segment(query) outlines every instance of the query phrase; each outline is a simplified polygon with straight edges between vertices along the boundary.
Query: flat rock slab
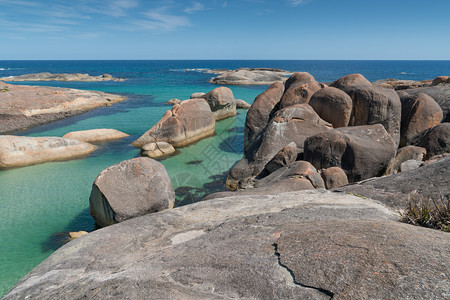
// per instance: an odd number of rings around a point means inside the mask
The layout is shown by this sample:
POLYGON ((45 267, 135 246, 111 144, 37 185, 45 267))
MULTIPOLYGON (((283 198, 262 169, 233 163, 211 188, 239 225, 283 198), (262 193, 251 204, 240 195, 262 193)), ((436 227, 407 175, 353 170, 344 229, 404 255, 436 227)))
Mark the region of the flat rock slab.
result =
POLYGON ((293 73, 291 72, 277 69, 263 68, 241 68, 236 70, 216 71, 221 74, 211 79, 210 83, 221 85, 269 85, 275 82, 280 81, 284 82, 289 78, 287 77, 293 73))
POLYGON ((7 77, 0 78, 0 80, 7 81, 124 81, 124 78, 115 78, 109 74, 105 74, 97 76, 92 76, 88 74, 74 73, 60 73, 54 74, 46 72, 42 72, 44 73, 40 73, 26 74, 17 76, 7 77))
POLYGON ((99 142, 113 140, 117 139, 121 139, 129 136, 129 135, 120 131, 113 129, 91 129, 93 130, 76 131, 67 133, 62 137, 69 138, 86 142, 99 142))
POLYGON ((7 84, 0 82, 0 121, 0 133, 10 132, 42 124, 74 115, 99 107, 106 106, 125 100, 125 97, 101 92, 51 87, 28 86, 7 84))
POLYGON ((57 137, 29 137, 5 135, 0 135, 0 168, 7 168, 31 165, 45 162, 65 160, 77 158, 89 154, 97 148, 90 144, 81 141, 57 137))
POLYGON ((243 196, 211 200, 137 218, 93 232, 62 247, 27 275, 5 295, 5 299, 22 299, 28 297, 34 299, 120 298, 135 299, 228 299, 232 298, 261 299, 311 299, 350 298, 356 293, 370 299, 389 298, 448 298, 449 285, 448 278, 450 262, 449 248, 450 236, 446 233, 395 222, 398 217, 384 206, 374 201, 340 193, 316 190, 281 194, 274 196, 243 196))

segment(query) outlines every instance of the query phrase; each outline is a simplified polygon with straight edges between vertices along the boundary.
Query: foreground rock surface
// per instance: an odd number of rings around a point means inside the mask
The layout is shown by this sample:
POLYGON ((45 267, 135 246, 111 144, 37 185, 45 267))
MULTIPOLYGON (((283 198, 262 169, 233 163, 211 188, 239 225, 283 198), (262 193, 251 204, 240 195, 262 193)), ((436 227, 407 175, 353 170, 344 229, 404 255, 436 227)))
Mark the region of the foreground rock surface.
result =
POLYGON ((74 73, 60 73, 54 74, 46 72, 38 73, 28 74, 10 77, 6 77, 0 78, 0 80, 7 81, 124 81, 124 78, 115 78, 109 74, 105 74, 97 76, 92 76, 88 74, 74 73))
POLYGON ((111 104, 125 100, 125 97, 101 92, 90 91, 62 88, 13 85, 0 82, 2 89, 0 93, 0 133, 6 133, 46 123, 81 113, 94 108, 111 105, 111 104))
POLYGON ((152 159, 143 157, 124 161, 103 170, 94 182, 89 200, 90 204, 90 213, 98 225, 103 227, 127 220, 128 219, 163 210, 173 208, 175 200, 175 194, 169 178, 164 166, 160 163, 152 159))
POLYGON ((175 299, 228 299, 232 298, 261 299, 346 299, 363 298, 370 299, 429 298, 444 299, 449 297, 450 254, 448 247, 450 236, 446 233, 395 222, 397 216, 383 206, 373 201, 345 194, 322 191, 305 191, 264 197, 258 196, 234 197, 207 201, 137 218, 93 232, 62 247, 27 275, 5 295, 5 299, 76 299, 80 298, 175 299))
POLYGON ((93 130, 88 130, 69 132, 62 137, 69 138, 86 142, 97 142, 120 139, 130 136, 129 135, 120 131, 113 129, 91 129, 93 130))
POLYGON ((67 160, 82 157, 94 151, 96 147, 90 144, 76 140, 57 137, 30 137, 6 135, 0 135, 0 168, 6 168, 24 166, 53 161, 67 160))

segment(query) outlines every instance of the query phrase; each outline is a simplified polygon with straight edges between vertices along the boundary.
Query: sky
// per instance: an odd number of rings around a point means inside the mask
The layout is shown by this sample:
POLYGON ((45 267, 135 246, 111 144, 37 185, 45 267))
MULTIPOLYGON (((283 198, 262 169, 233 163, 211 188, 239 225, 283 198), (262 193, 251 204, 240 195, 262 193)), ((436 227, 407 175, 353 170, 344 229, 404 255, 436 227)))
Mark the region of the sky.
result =
POLYGON ((152 0, 0 0, 0 60, 57 59, 317 59, 420 60, 450 60, 450 0, 272 0, 198 0, 194 1, 152 0))

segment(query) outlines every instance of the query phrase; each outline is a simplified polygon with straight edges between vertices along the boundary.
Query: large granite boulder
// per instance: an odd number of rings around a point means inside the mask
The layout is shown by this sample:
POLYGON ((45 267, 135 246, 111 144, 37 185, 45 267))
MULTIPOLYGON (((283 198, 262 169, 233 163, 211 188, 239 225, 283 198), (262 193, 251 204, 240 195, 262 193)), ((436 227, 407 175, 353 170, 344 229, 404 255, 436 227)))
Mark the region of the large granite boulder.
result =
POLYGON ((205 99, 190 99, 174 105, 171 110, 166 112, 160 121, 133 143, 134 146, 141 147, 147 144, 157 142, 167 142, 176 147, 185 146, 203 138, 214 134, 215 130, 215 117, 205 99))
POLYGON ((442 154, 450 152, 450 123, 442 123, 424 131, 415 136, 411 141, 411 144, 421 147, 425 148, 427 152, 424 158, 425 160, 431 157, 442 154))
POLYGON ((348 92, 356 86, 372 86, 372 83, 366 79, 363 75, 359 74, 351 74, 343 77, 337 80, 330 84, 330 87, 333 87, 345 91, 343 92, 348 92))
POLYGON ((151 213, 173 208, 175 201, 175 194, 170 180, 164 166, 160 163, 150 158, 141 157, 124 161, 103 170, 94 182, 89 200, 90 206, 90 213, 98 225, 102 227, 125 221, 126 220, 151 213))
POLYGON ((121 139, 129 136, 129 135, 120 131, 113 129, 91 129, 93 130, 76 131, 65 134, 62 138, 69 138, 86 142, 90 143, 93 142, 99 142, 113 140, 117 139, 121 139))
POLYGON ((321 170, 321 175, 323 179, 326 189, 331 189, 347 185, 348 183, 348 179, 346 173, 339 167, 332 167, 321 170))
POLYGON ((236 108, 236 101, 232 92, 230 88, 224 87, 219 87, 214 89, 201 97, 206 100, 215 116, 216 121, 217 121, 233 116, 237 115, 236 108))
POLYGON ((247 151, 249 146, 253 142, 259 132, 260 133, 262 131, 274 114, 276 106, 281 99, 284 92, 284 85, 280 82, 276 82, 270 86, 267 90, 257 96, 254 101, 247 113, 246 118, 244 136, 244 151, 247 151))
POLYGON ((442 110, 435 100, 426 94, 420 93, 416 95, 412 95, 405 93, 401 93, 400 96, 402 108, 401 113, 401 133, 400 146, 404 146, 408 145, 414 136, 421 132, 439 124, 443 118, 443 114, 442 110))
POLYGON ((396 222, 397 216, 382 205, 372 200, 341 193, 333 193, 321 190, 310 190, 270 196, 238 196, 207 201, 137 218, 90 233, 63 246, 23 278, 5 295, 5 299, 74 299, 89 298, 143 299, 147 298, 164 299, 356 299, 403 299, 407 298, 448 299, 450 287, 448 277, 450 270, 450 234, 396 222))
POLYGON ((400 93, 407 93, 411 95, 418 95, 419 93, 423 93, 428 95, 434 99, 438 103, 441 108, 443 112, 443 122, 450 122, 450 85, 441 85, 429 87, 424 87, 404 90, 400 93))
POLYGON ((76 115, 95 108, 112 105, 114 103, 122 101, 126 99, 124 96, 109 94, 101 92, 51 87, 16 85, 0 82, 0 133, 5 133, 19 130, 46 123, 71 116, 76 115))
POLYGON ((394 209, 405 209, 410 201, 411 196, 426 199, 450 199, 450 155, 441 159, 413 170, 383 177, 373 178, 357 183, 336 189, 335 190, 359 195, 377 200, 394 209))
POLYGON ((286 146, 282 149, 266 164, 265 169, 266 169, 268 173, 272 173, 278 169, 289 165, 296 161, 298 154, 298 149, 297 145, 293 142, 292 142, 286 146))
POLYGON ((346 127, 349 123, 352 110, 352 99, 343 91, 333 87, 326 87, 316 92, 312 97, 309 102, 309 103, 321 118, 326 121, 332 124, 334 128, 342 127, 346 127))
POLYGON ((88 143, 76 140, 57 137, 30 137, 6 135, 0 135, 0 168, 6 168, 24 166, 46 162, 54 161, 58 161, 78 158, 87 155, 95 150, 96 147, 88 143))
POLYGON ((369 86, 355 86, 348 92, 353 101, 353 109, 351 119, 349 125, 352 126, 382 124, 394 140, 398 147, 400 140, 401 110, 401 102, 397 92, 391 89, 386 89, 369 86))
POLYGON ((385 171, 389 163, 396 153, 396 146, 392 138, 386 131, 382 125, 371 125, 339 128, 327 132, 323 132, 305 139, 304 146, 304 159, 308 161, 318 169, 324 169, 336 166, 342 168, 347 175, 349 182, 355 182, 377 176, 381 176, 385 171))
POLYGON ((263 171, 266 165, 279 151, 292 142, 296 143, 299 153, 303 153, 303 146, 304 140, 308 137, 332 128, 323 125, 324 121, 320 119, 309 105, 303 103, 302 108, 296 106, 279 111, 262 132, 261 132, 250 146, 244 156, 229 172, 226 182, 226 186, 230 189, 234 190, 241 187, 246 187, 251 184, 252 180, 256 177, 265 175, 263 171))
POLYGON ((167 156, 172 154, 176 152, 175 148, 170 144, 166 142, 156 142, 154 143, 150 143, 143 146, 141 150, 141 155, 143 156, 147 156, 151 158, 158 158, 167 156))
POLYGON ((279 108, 285 108, 297 104, 308 103, 310 99, 314 93, 321 89, 321 85, 316 81, 312 75, 308 73, 299 72, 293 74, 285 83, 285 91, 280 101, 279 108))

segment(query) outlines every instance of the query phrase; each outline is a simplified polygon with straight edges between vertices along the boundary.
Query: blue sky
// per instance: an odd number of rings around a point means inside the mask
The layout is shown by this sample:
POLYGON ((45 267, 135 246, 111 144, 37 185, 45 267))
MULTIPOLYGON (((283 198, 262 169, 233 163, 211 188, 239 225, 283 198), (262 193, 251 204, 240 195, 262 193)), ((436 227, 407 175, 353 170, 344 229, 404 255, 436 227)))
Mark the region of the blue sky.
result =
POLYGON ((386 0, 211 0, 182 1, 162 0, 156 1, 134 0, 0 0, 0 60, 13 59, 423 59, 450 60, 450 1, 386 0))

